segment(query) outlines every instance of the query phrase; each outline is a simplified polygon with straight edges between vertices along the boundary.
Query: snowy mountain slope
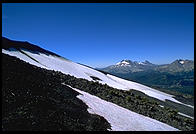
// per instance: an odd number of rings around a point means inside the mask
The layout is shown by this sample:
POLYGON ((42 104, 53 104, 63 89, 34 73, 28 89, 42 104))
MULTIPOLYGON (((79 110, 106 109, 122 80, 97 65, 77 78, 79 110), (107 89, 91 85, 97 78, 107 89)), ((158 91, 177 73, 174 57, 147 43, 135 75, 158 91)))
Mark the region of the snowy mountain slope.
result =
POLYGON ((194 106, 188 105, 181 102, 173 98, 172 99, 173 95, 170 95, 160 91, 154 89, 141 84, 139 84, 135 82, 130 81, 122 79, 112 75, 108 74, 106 75, 108 76, 117 82, 125 86, 125 88, 126 86, 129 91, 130 88, 128 87, 132 87, 131 88, 142 92, 150 96, 158 99, 164 101, 167 99, 168 100, 170 100, 174 102, 178 103, 194 108, 194 106))
POLYGON ((42 68, 46 68, 44 66, 39 63, 36 62, 30 58, 19 51, 13 48, 12 47, 11 51, 8 51, 4 49, 2 49, 2 53, 8 54, 9 55, 14 56, 20 59, 29 63, 37 66, 42 68))
MULTIPOLYGON (((62 85, 62 78, 68 76, 56 71, 52 71, 29 64, 13 56, 10 56, 6 54, 2 54, 2 107, 2 131, 105 131, 111 127, 107 120, 102 117, 98 115, 92 115, 87 111, 88 107, 84 102, 77 98, 78 92, 67 86, 62 85)), ((67 80, 72 80, 68 78, 67 80)))
MULTIPOLYGON (((123 130, 138 131, 145 130, 152 131, 156 130, 163 131, 175 131, 179 130, 165 124, 150 118, 137 114, 119 106, 101 99, 86 92, 80 90, 74 89, 63 84, 65 80, 72 80, 62 73, 39 68, 26 63, 14 57, 3 54, 3 70, 4 74, 3 81, 4 82, 3 86, 4 96, 3 98, 4 102, 10 102, 3 106, 4 111, 3 126, 4 130, 37 130, 40 126, 41 130, 62 130, 75 130, 73 131, 82 130, 107 130, 123 130), (98 117, 94 120, 89 117, 98 117), (13 104, 13 99, 17 100, 13 104), (20 98, 24 98, 22 102, 20 98), (38 128, 34 127, 38 125, 38 128), (41 118, 43 120, 38 120, 41 118), (93 125, 93 129, 91 129, 93 125), (77 100, 80 99, 81 101, 77 100)), ((79 81, 81 79, 76 79, 79 81)))
POLYGON ((80 93, 82 95, 78 95, 77 97, 87 104, 89 108, 88 107, 88 112, 93 114, 97 114, 103 116, 111 125, 111 127, 112 131, 178 131, 178 129, 172 127, 166 124, 150 118, 136 113, 121 107, 113 103, 103 100, 98 97, 92 95, 83 91, 81 91, 75 88, 72 88, 70 85, 69 87, 76 91, 80 93))
POLYGON ((93 76, 99 78, 99 83, 106 84, 112 87, 117 88, 123 90, 128 90, 133 89, 138 90, 152 97, 156 98, 160 100, 164 100, 165 101, 166 99, 182 104, 182 103, 171 97, 173 97, 173 96, 156 90, 138 83, 129 81, 110 75, 106 75, 100 72, 82 65, 73 62, 54 55, 49 55, 42 53, 37 54, 37 52, 35 53, 31 53, 33 52, 24 49, 20 49, 23 53, 17 50, 12 50, 14 49, 8 50, 2 49, 2 52, 6 54, 20 58, 22 60, 34 65, 51 70, 60 71, 65 74, 68 74, 74 76, 78 78, 83 78, 91 81, 95 81, 89 76, 93 76), (34 59, 35 59, 40 62, 39 63, 34 61, 26 55, 28 55, 34 59))

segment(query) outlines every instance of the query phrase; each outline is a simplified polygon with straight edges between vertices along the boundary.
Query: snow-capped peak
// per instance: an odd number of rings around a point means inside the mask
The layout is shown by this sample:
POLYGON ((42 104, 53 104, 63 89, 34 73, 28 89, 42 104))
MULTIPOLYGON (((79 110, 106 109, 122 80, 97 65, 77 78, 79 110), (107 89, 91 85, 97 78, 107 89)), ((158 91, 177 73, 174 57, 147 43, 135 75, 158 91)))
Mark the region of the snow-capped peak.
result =
POLYGON ((138 64, 144 64, 142 62, 138 62, 138 64))
POLYGON ((130 65, 131 61, 129 60, 122 60, 122 61, 117 63, 116 65, 122 65, 120 66, 126 65, 130 65))
POLYGON ((181 64, 184 64, 184 61, 182 60, 178 62, 181 64))
POLYGON ((146 63, 144 62, 138 62, 138 64, 142 65, 146 65, 146 63))
POLYGON ((123 61, 120 63, 125 64, 130 64, 130 63, 126 61, 123 61))
POLYGON ((150 62, 146 60, 143 62, 134 61, 128 60, 123 60, 120 62, 116 63, 116 65, 125 66, 123 65, 127 66, 126 65, 132 66, 130 65, 136 65, 137 67, 138 63, 140 65, 152 65, 152 63, 150 63, 150 62))

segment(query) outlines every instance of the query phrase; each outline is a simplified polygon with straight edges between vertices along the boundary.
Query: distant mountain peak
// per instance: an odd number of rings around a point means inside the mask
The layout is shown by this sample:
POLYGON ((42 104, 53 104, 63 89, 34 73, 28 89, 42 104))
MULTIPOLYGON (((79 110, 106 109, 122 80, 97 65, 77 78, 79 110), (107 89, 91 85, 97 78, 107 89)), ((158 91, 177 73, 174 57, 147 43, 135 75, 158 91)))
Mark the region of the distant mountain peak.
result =
POLYGON ((120 62, 116 63, 116 65, 124 66, 125 65, 129 65, 133 62, 129 60, 123 60, 120 62))
POLYGON ((147 60, 145 60, 144 63, 153 64, 151 63, 147 60))
POLYGON ((184 64, 186 62, 184 60, 180 60, 179 62, 180 64, 184 64))
POLYGON ((153 64, 146 60, 143 62, 133 61, 125 59, 126 60, 122 60, 119 62, 115 64, 119 66, 120 65, 121 66, 134 65, 153 65, 153 64))
POLYGON ((180 64, 182 65, 192 63, 194 62, 191 60, 184 59, 186 60, 180 59, 178 59, 171 63, 172 64, 180 64))

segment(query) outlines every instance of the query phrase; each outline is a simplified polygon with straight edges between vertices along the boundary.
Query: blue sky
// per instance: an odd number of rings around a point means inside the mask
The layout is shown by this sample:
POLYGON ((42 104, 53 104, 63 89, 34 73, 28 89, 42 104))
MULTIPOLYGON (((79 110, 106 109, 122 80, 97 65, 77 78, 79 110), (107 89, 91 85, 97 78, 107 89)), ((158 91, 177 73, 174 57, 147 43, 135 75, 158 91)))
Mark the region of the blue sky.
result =
POLYGON ((60 55, 75 62, 77 62, 94 67, 102 67, 116 63, 124 59, 129 59, 135 61, 141 61, 148 60, 153 63, 157 64, 170 63, 177 59, 194 59, 194 4, 190 3, 160 3, 156 4, 134 3, 54 3, 50 4, 36 3, 29 3, 25 4, 19 3, 2 3, 2 35, 10 39, 30 42, 60 55))

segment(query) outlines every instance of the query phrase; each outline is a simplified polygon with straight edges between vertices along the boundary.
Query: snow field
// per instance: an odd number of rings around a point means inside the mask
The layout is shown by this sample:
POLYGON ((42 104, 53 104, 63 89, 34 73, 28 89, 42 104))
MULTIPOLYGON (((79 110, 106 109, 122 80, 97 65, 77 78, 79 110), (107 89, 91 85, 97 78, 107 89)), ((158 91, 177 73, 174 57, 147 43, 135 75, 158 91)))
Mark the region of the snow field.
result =
POLYGON ((20 59, 21 60, 22 60, 28 63, 42 68, 47 68, 33 60, 27 56, 18 51, 19 50, 13 51, 15 49, 12 49, 12 51, 7 51, 9 50, 2 49, 2 53, 7 54, 11 56, 14 56, 20 59))
POLYGON ((88 107, 88 112, 92 114, 96 114, 102 116, 110 123, 112 131, 178 131, 178 129, 172 127, 166 124, 142 115, 136 113, 110 102, 108 102, 90 94, 86 92, 82 91, 79 90, 68 85, 67 86, 80 93, 82 95, 78 95, 77 98, 78 98, 84 102, 89 108, 88 107))
POLYGON ((181 102, 173 98, 173 95, 168 94, 154 89, 138 83, 134 82, 119 78, 115 76, 108 74, 106 75, 111 78, 117 82, 125 86, 124 90, 134 89, 142 92, 149 96, 153 97, 160 100, 165 101, 166 99, 174 102, 188 106, 192 108, 194 108, 194 106, 188 105, 181 102))
MULTIPOLYGON (((49 70, 61 71, 62 73, 67 74, 74 76, 78 78, 82 78, 86 79, 90 81, 95 81, 89 76, 94 76, 99 78, 100 79, 99 83, 104 84, 106 84, 114 88, 120 89, 123 90, 127 90, 134 89, 142 92, 145 93, 145 94, 163 101, 168 100, 185 105, 187 104, 185 104, 180 102, 173 98, 173 96, 151 88, 138 83, 122 79, 108 74, 106 75, 100 72, 82 65, 73 62, 56 56, 43 54, 43 53, 36 54, 24 49, 20 49, 22 51, 35 59, 41 63, 38 63, 22 53, 18 51, 10 51, 2 49, 2 52, 6 54, 20 58, 22 60, 39 67, 45 68, 49 70)), ((193 108, 194 108, 194 106, 186 105, 193 108)))

